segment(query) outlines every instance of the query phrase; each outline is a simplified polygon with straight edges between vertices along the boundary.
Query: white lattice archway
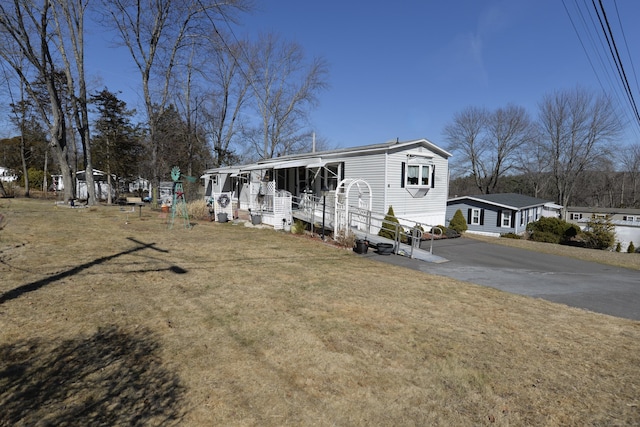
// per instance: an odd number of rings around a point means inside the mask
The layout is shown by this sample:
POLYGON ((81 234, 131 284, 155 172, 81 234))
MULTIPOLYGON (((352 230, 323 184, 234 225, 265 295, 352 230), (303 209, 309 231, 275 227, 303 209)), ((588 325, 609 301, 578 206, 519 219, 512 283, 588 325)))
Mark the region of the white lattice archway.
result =
POLYGON ((363 217, 359 220, 355 220, 353 225, 359 229, 365 225, 364 219, 372 207, 372 194, 370 185, 365 180, 357 178, 348 178, 339 182, 336 189, 334 213, 335 223, 335 227, 334 238, 347 231, 351 224, 348 223, 350 212, 354 221, 354 216, 363 217))

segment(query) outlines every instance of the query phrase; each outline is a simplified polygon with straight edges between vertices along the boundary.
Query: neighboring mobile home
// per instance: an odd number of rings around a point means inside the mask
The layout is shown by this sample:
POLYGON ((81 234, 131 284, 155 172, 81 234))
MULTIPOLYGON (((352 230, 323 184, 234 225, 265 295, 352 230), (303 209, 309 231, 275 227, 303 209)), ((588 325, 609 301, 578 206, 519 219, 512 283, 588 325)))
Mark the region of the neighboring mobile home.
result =
POLYGON ((526 225, 530 222, 536 221, 543 216, 559 217, 562 207, 549 201, 514 193, 493 194, 468 196, 452 198, 447 201, 446 222, 447 226, 459 208, 467 220, 468 232, 472 233, 497 236, 507 233, 523 234, 526 230, 526 225))
POLYGON ((8 168, 1 166, 0 167, 0 181, 7 182, 12 182, 17 181, 17 176, 14 172, 14 171, 8 168))
POLYGON ((579 225, 584 231, 587 227, 588 221, 592 219, 609 219, 614 226, 616 237, 616 242, 620 242, 622 251, 627 251, 630 242, 633 242, 635 247, 640 247, 640 209, 630 208, 572 207, 566 208, 565 220, 579 225))
POLYGON ((286 200, 289 196, 294 207, 309 197, 319 197, 324 194, 327 205, 334 207, 334 201, 341 196, 343 191, 352 191, 350 203, 371 211, 384 214, 391 205, 397 218, 427 225, 436 225, 444 223, 448 185, 448 158, 452 155, 424 138, 402 142, 398 141, 372 145, 326 151, 292 155, 263 160, 252 164, 211 169, 204 172, 205 200, 216 201, 222 193, 227 194, 232 202, 228 212, 235 215, 234 210, 259 210, 263 217, 263 221, 279 228, 279 222, 288 218, 269 217, 278 210, 278 203, 273 202, 281 196, 286 200))
MULTIPOLYGON (((107 183, 107 173, 94 168, 93 173, 94 184, 96 196, 99 200, 106 200, 110 191, 113 198, 115 196, 115 190, 107 183)), ((76 198, 82 200, 88 200, 88 190, 85 176, 86 172, 83 170, 76 172, 76 198)), ((55 191, 63 191, 64 187, 62 177, 61 175, 52 175, 52 182, 51 189, 55 191)), ((112 182, 115 183, 116 181, 115 175, 112 174, 112 182)))

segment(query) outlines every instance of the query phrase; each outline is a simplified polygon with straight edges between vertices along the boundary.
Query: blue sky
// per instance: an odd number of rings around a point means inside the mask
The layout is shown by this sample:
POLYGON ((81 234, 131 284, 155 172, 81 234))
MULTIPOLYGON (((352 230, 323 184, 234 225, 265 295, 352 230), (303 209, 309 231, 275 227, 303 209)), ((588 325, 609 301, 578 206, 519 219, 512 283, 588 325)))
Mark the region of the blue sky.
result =
MULTIPOLYGON (((607 60, 608 51, 598 56, 581 21, 578 6, 584 14, 592 0, 331 0, 315 1, 293 0, 256 0, 257 9, 233 29, 237 38, 262 32, 276 32, 285 40, 298 42, 309 57, 322 56, 329 64, 329 89, 319 94, 319 106, 312 112, 311 123, 318 136, 327 140, 329 148, 371 144, 398 139, 404 140, 424 137, 445 148, 447 144, 442 133, 444 126, 452 121, 454 114, 469 106, 482 106, 493 110, 511 103, 523 106, 534 118, 543 95, 556 90, 572 89, 579 85, 589 89, 610 91, 622 104, 624 99, 615 74, 605 71, 599 59, 607 60), (568 16, 565 5, 569 10, 598 74, 593 69, 568 16)), ((99 89, 105 85, 112 91, 122 91, 121 97, 132 108, 143 110, 138 91, 140 77, 126 50, 114 48, 100 27, 89 28, 87 63, 91 87, 99 89)), ((603 0, 614 31, 636 100, 640 105, 640 91, 631 57, 640 74, 640 0, 603 0), (619 29, 618 12, 621 18, 625 39, 619 29)), ((624 135, 627 142, 640 142, 640 129, 637 124, 624 135)), ((630 117, 628 104, 623 104, 626 117, 630 117)))
MULTIPOLYGON (((313 113, 312 121, 317 133, 328 140, 330 145, 343 147, 382 142, 398 138, 402 140, 425 137, 438 145, 445 146, 442 131, 455 113, 467 106, 482 106, 493 109, 512 103, 523 106, 533 117, 544 94, 557 90, 571 89, 579 85, 590 89, 602 90, 561 0, 461 0, 439 1, 413 0, 325 1, 271 0, 261 2, 256 12, 237 30, 237 34, 273 31, 302 45, 309 56, 323 56, 330 65, 329 89, 320 95, 320 106, 313 113)), ((640 32, 636 26, 640 11, 640 2, 633 0, 618 0, 617 7, 632 57, 640 68, 640 32)), ((581 32, 577 3, 585 10, 584 0, 564 0, 581 32)), ((604 0, 609 21, 618 22, 613 0, 604 0)), ((636 98, 640 98, 637 82, 634 78, 632 84, 636 98)), ((601 73, 604 88, 610 90, 607 77, 601 73)), ((624 42, 621 35, 615 35, 618 45, 624 42)), ((597 66, 597 56, 594 50, 591 54, 597 66)), ((629 137, 638 139, 638 130, 629 137)), ((589 43, 586 31, 582 36, 589 43)))

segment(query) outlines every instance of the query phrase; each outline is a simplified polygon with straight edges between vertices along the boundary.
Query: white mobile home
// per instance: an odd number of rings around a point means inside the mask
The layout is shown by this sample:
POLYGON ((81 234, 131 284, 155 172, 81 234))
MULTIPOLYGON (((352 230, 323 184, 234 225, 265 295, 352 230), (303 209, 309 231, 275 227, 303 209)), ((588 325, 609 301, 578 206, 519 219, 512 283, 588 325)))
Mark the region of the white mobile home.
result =
POLYGON ((17 181, 17 176, 14 172, 14 171, 8 168, 1 166, 0 167, 0 181, 7 182, 12 182, 17 181))
POLYGON ((204 171, 205 200, 216 201, 223 193, 232 201, 227 208, 229 214, 235 214, 235 210, 260 210, 265 222, 279 228, 280 221, 288 219, 277 216, 280 198, 292 200, 294 207, 309 197, 326 196, 326 203, 332 207, 345 191, 352 191, 350 204, 357 200, 359 206, 383 215, 391 205, 397 218, 427 225, 444 224, 448 191, 448 158, 452 155, 425 139, 401 141, 342 149, 293 155, 263 160, 252 164, 223 167, 204 171), (273 212, 275 218, 269 219, 273 212))
MULTIPOLYGON (((107 200, 110 191, 113 198, 115 195, 115 191, 109 183, 108 185, 106 172, 95 169, 93 171, 93 175, 96 197, 101 200, 107 200)), ((83 200, 88 199, 88 192, 86 180, 86 172, 82 170, 76 173, 76 198, 83 200)), ((61 175, 52 175, 52 180, 53 182, 50 188, 55 191, 63 191, 64 187, 62 177, 61 175)), ((115 175, 112 174, 112 182, 116 182, 115 175)))

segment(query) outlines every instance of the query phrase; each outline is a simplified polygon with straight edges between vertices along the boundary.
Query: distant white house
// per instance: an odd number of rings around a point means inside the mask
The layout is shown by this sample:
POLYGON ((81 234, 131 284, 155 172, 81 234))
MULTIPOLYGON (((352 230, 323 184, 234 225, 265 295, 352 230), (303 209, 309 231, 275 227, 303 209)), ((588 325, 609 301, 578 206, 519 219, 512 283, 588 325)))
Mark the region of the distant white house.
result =
MULTIPOLYGON (((107 181, 107 173, 94 168, 93 173, 94 184, 97 198, 101 200, 107 200, 109 192, 111 192, 112 197, 115 197, 115 191, 112 184, 111 186, 107 181)), ((88 191, 86 181, 86 171, 78 171, 76 174, 76 198, 82 200, 88 199, 88 191)), ((62 175, 52 175, 52 183, 51 188, 55 191, 63 191, 64 187, 62 175)), ((116 183, 116 179, 114 175, 112 175, 112 183, 116 183)))
POLYGON ((620 242, 622 251, 626 251, 630 243, 633 242, 636 248, 640 247, 640 209, 630 208, 613 208, 591 207, 567 207, 565 215, 565 220, 579 225, 584 231, 587 227, 587 223, 592 219, 609 219, 614 226, 614 230, 616 235, 616 242, 620 242))
POLYGON ((0 181, 7 182, 13 182, 17 180, 18 178, 14 171, 8 168, 1 166, 0 167, 0 181))
POLYGON ((418 223, 430 226, 444 224, 449 175, 448 158, 452 155, 426 139, 399 141, 341 149, 292 155, 269 159, 250 164, 229 166, 207 170, 202 177, 205 187, 205 199, 217 201, 221 194, 226 194, 231 202, 225 209, 234 215, 231 209, 250 210, 259 210, 263 216, 263 221, 278 228, 288 220, 286 211, 299 207, 312 199, 326 201, 332 213, 337 214, 335 209, 343 199, 363 210, 384 215, 391 205, 396 217, 402 221, 418 223), (286 217, 277 215, 281 207, 286 217))
POLYGON ((150 181, 141 177, 139 177, 132 181, 128 183, 128 192, 133 193, 140 192, 148 196, 151 196, 152 187, 150 181))

